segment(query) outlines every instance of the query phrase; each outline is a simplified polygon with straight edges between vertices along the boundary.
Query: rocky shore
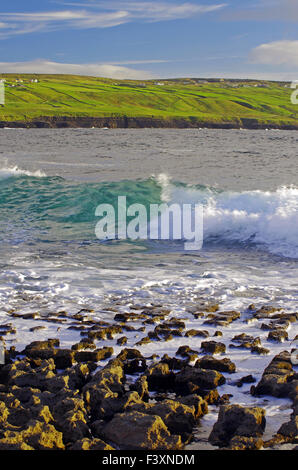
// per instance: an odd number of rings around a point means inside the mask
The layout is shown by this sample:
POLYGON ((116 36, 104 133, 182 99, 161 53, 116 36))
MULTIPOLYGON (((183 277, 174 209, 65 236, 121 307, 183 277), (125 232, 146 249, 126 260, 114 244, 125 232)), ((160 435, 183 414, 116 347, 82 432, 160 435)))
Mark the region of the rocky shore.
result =
POLYGON ((288 313, 269 306, 258 308, 251 304, 244 313, 235 311, 222 311, 218 304, 201 302, 189 309, 188 313, 196 320, 199 327, 188 329, 186 319, 173 317, 170 310, 160 305, 132 305, 124 310, 110 307, 111 321, 98 320, 85 308, 76 314, 61 312, 42 318, 38 313, 24 314, 13 311, 7 313, 8 321, 0 324, 0 336, 5 345, 5 364, 0 366, 0 450, 184 450, 193 440, 196 430, 212 406, 217 409, 217 418, 207 439, 214 449, 244 450, 275 449, 290 443, 293 449, 298 443, 298 374, 293 363, 292 341, 297 340, 297 336, 289 340, 288 329, 298 321, 298 313, 288 313), (237 375, 237 366, 230 357, 233 351, 243 350, 247 355, 265 356, 271 352, 262 345, 261 339, 245 333, 235 334, 228 343, 223 341, 227 330, 231 331, 238 321, 247 326, 252 321, 257 322, 271 345, 284 343, 285 347, 271 359, 258 382, 252 374, 233 380, 233 376, 237 375), (291 400, 292 412, 289 420, 281 423, 277 432, 269 439, 264 438, 266 427, 266 410, 259 406, 249 406, 231 402, 231 394, 221 393, 221 388, 228 380, 236 390, 248 384, 251 397, 284 397, 291 400), (48 324, 78 334, 80 339, 69 347, 63 347, 59 338, 36 339, 19 351, 10 338, 17 334, 18 325, 30 320, 30 333, 37 336, 48 324), (179 346, 174 354, 165 354, 162 347, 169 342, 174 345, 177 339, 179 346), (159 354, 147 355, 146 346, 157 343, 159 354), (128 345, 136 332, 139 337, 133 346, 128 345))
POLYGON ((133 129, 152 128, 175 128, 179 129, 192 128, 225 129, 240 129, 263 130, 268 129, 291 130, 298 130, 298 123, 292 123, 262 122, 257 119, 251 118, 240 118, 234 121, 202 121, 192 117, 186 118, 165 118, 161 119, 150 117, 130 117, 126 116, 112 117, 66 116, 42 116, 32 120, 0 121, 0 128, 106 128, 129 128, 133 129))

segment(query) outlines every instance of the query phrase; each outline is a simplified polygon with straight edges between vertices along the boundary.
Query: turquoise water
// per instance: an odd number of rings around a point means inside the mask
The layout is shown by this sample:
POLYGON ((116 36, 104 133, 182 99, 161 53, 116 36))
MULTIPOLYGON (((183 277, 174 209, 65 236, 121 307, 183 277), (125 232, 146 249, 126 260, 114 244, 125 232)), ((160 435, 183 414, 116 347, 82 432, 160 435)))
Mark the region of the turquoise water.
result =
POLYGON ((192 131, 157 130, 127 131, 120 130, 95 132, 86 130, 13 130, 0 132, 0 220, 0 261, 1 265, 0 306, 6 310, 10 308, 35 309, 77 308, 83 305, 99 306, 111 296, 138 297, 152 297, 175 304, 181 296, 211 295, 229 308, 240 307, 241 302, 274 302, 292 309, 297 308, 298 208, 298 190, 295 184, 296 155, 293 151, 297 133, 286 132, 192 131), (186 252, 182 240, 119 240, 101 241, 96 238, 95 229, 98 218, 95 214, 97 205, 105 203, 117 207, 118 196, 127 196, 127 205, 138 203, 149 209, 150 204, 202 204, 204 208, 204 242, 202 251, 186 252))

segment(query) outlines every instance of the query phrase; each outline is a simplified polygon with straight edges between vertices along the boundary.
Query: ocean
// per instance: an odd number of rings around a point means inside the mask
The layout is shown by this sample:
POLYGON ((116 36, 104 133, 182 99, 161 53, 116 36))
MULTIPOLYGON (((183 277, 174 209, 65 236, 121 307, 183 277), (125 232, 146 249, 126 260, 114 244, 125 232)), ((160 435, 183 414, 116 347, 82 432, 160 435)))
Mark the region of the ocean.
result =
MULTIPOLYGON (((94 318, 111 321, 116 311, 125 311, 135 305, 158 305, 170 309, 172 317, 185 319, 188 329, 202 327, 202 319, 193 317, 190 310, 200 302, 218 303, 221 310, 238 310, 242 317, 222 330, 222 341, 227 345, 227 355, 236 363, 237 371, 221 389, 221 393, 230 393, 232 402, 240 404, 256 404, 267 408, 267 435, 272 435, 291 413, 291 400, 250 396, 248 384, 238 389, 233 383, 242 376, 251 374, 258 380, 274 355, 284 350, 289 350, 298 331, 294 323, 288 327, 288 341, 273 344, 267 337, 268 333, 250 315, 248 308, 252 303, 257 308, 270 305, 285 312, 298 312, 298 232, 297 133, 293 131, 270 131, 186 129, 182 130, 152 129, 68 129, 62 130, 0 129, 0 323, 7 323, 10 313, 38 313, 38 318, 33 320, 14 319, 18 332, 8 340, 19 349, 35 339, 59 336, 62 345, 69 346, 79 339, 79 333, 68 328, 70 323, 52 324, 43 321, 59 311, 75 313, 83 309, 89 310, 94 318), (182 240, 98 240, 95 234, 96 218, 95 211, 99 203, 116 204, 117 198, 125 195, 130 204, 200 203, 204 211, 204 243, 200 251, 186 251, 182 240), (233 337, 243 332, 260 338, 263 346, 271 351, 265 356, 252 354, 245 350, 228 348, 233 337), (38 333, 30 331, 33 325, 46 327, 38 333)), ((143 354, 174 354, 178 347, 186 344, 198 349, 200 342, 197 338, 177 337, 163 344, 152 342, 139 347, 143 354)), ((206 437, 217 415, 217 410, 212 410, 203 420, 192 448, 208 448, 206 437)), ((135 331, 128 334, 128 348, 144 335, 135 331)), ((108 343, 118 352, 117 336, 108 343)), ((207 325, 210 336, 219 328, 207 325)))

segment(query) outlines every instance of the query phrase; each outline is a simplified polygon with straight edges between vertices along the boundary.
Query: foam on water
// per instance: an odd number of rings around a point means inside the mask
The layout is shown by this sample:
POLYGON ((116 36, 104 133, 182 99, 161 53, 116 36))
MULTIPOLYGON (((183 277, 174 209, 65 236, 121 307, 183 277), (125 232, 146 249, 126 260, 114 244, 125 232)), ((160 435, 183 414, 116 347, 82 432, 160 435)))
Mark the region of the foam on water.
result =
POLYGON ((204 243, 212 241, 259 245, 274 254, 292 258, 298 258, 298 189, 294 187, 281 187, 274 191, 263 191, 259 190, 239 192, 229 191, 221 191, 207 187, 181 186, 171 182, 164 174, 156 178, 162 189, 162 199, 166 202, 183 204, 192 203, 201 203, 204 207, 204 243))
POLYGON ((12 167, 4 167, 0 168, 0 180, 4 180, 10 178, 24 176, 41 177, 45 177, 46 175, 43 171, 39 170, 33 171, 32 172, 27 170, 21 169, 16 165, 12 167))

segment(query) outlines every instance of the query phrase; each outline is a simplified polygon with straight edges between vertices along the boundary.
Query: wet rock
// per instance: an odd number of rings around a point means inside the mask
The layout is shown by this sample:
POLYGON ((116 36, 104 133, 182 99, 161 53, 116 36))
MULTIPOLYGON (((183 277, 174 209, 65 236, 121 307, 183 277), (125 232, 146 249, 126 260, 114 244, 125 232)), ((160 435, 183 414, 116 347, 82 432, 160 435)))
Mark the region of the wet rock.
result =
POLYGON ((23 442, 16 442, 12 439, 6 438, 2 439, 0 439, 0 450, 18 451, 21 450, 23 451, 28 450, 35 450, 34 448, 23 442))
POLYGON ((168 364, 160 362, 151 366, 146 372, 145 374, 147 378, 149 390, 164 390, 169 391, 173 389, 174 384, 175 380, 175 376, 173 372, 169 368, 168 364))
POLYGON ((251 348, 251 352, 254 353, 261 355, 266 355, 270 353, 270 350, 267 348, 256 345, 257 346, 252 346, 251 348))
POLYGON ((55 424, 58 430, 62 432, 63 436, 64 443, 74 442, 90 435, 89 428, 87 424, 87 412, 85 408, 85 405, 83 400, 79 398, 67 398, 57 403, 53 410, 53 414, 55 418, 55 424))
POLYGON ((140 359, 136 359, 128 360, 124 361, 123 366, 125 375, 126 374, 133 374, 143 372, 147 369, 146 360, 143 358, 140 359))
POLYGON ((63 441, 62 437, 62 433, 56 430, 54 426, 50 424, 43 423, 37 420, 32 420, 29 424, 24 430, 16 431, 4 431, 2 434, 1 445, 15 445, 24 443, 36 450, 64 450, 65 447, 63 441))
POLYGON ((94 351, 76 351, 74 354, 74 360, 77 362, 97 362, 111 357, 114 351, 112 347, 103 347, 105 348, 97 349, 94 351))
POLYGON ((110 450, 115 450, 114 448, 100 439, 96 438, 90 439, 86 438, 82 438, 84 439, 79 440, 72 445, 69 450, 80 451, 84 451, 91 450, 95 451, 110 450))
POLYGON ((180 436, 171 436, 166 426, 159 416, 146 414, 135 411, 131 412, 118 414, 106 425, 103 431, 105 437, 108 441, 113 442, 122 449, 131 450, 176 450, 182 447, 180 436))
POLYGON ((123 363, 119 360, 116 359, 111 361, 94 375, 90 381, 83 387, 82 391, 84 399, 89 411, 95 420, 102 417, 101 405, 104 401, 107 406, 110 400, 116 402, 125 394, 124 385, 125 378, 123 368, 123 363))
POLYGON ((167 399, 160 402, 152 404, 144 403, 137 404, 130 407, 131 411, 137 411, 141 413, 146 413, 146 414, 159 416, 167 427, 171 434, 177 434, 182 435, 191 433, 196 423, 195 407, 189 406, 177 401, 167 399))
POLYGON ((206 404, 215 405, 213 404, 218 405, 220 402, 221 398, 219 394, 217 389, 212 389, 214 390, 200 390, 200 394, 204 400, 205 401, 208 403, 206 404))
POLYGON ((290 354, 286 352, 283 352, 273 358, 273 359, 264 371, 261 379, 257 386, 252 386, 251 391, 252 395, 269 395, 277 397, 288 397, 291 389, 291 385, 289 382, 290 378, 294 375, 294 373, 290 359, 290 354))
POLYGON ((128 340, 126 336, 123 336, 117 339, 117 345, 124 345, 126 344, 128 340))
POLYGON ((201 394, 201 390, 212 390, 225 383, 225 379, 222 374, 214 370, 206 370, 198 368, 188 366, 183 370, 178 373, 175 378, 175 387, 177 391, 183 395, 195 393, 201 394), (191 386, 194 385, 195 387, 191 386))
POLYGON ((268 339, 269 341, 282 342, 285 340, 288 340, 288 334, 285 330, 281 329, 277 329, 269 332, 267 340, 268 339))
POLYGON ((90 350, 90 349, 92 350, 96 349, 96 346, 93 341, 88 338, 85 340, 81 340, 80 342, 73 345, 72 345, 71 349, 75 351, 90 350))
POLYGON ((133 384, 131 384, 130 389, 136 391, 142 400, 146 402, 149 400, 149 389, 148 384, 147 377, 143 375, 144 376, 139 377, 135 383, 133 384))
POLYGON ((60 346, 60 342, 59 339, 53 338, 55 339, 50 339, 42 341, 35 341, 26 346, 24 352, 25 355, 29 355, 27 354, 33 349, 41 350, 42 349, 49 349, 60 346))
POLYGON ((102 401, 96 415, 98 419, 103 419, 107 420, 112 418, 115 414, 123 412, 132 407, 132 405, 139 405, 144 403, 136 391, 132 391, 126 393, 121 397, 113 395, 106 396, 102 401))
POLYGON ((283 424, 280 428, 277 433, 278 434, 284 437, 288 438, 288 442, 289 441, 289 437, 293 442, 298 442, 298 415, 297 415, 292 414, 290 421, 283 424))
POLYGON ((190 394, 192 395, 187 395, 183 397, 178 398, 175 400, 189 407, 193 408, 195 418, 198 419, 202 417, 204 415, 208 413, 208 405, 207 401, 200 396, 195 394, 190 394))
POLYGON ((143 356, 139 350, 130 348, 125 348, 117 355, 117 359, 124 360, 138 359, 142 359, 143 357, 143 356))
POLYGON ((236 367, 234 363, 228 358, 220 359, 215 358, 212 356, 205 356, 202 358, 197 360, 195 367, 198 367, 204 369, 208 369, 215 370, 221 372, 233 373, 236 371, 236 367))
POLYGON ((221 312, 217 312, 216 314, 208 314, 207 316, 207 320, 205 320, 203 324, 211 325, 216 326, 227 326, 234 321, 240 318, 241 315, 240 312, 234 311, 225 311, 221 312))
POLYGON ((254 318, 256 318, 258 319, 270 317, 271 314, 281 310, 272 306, 262 306, 260 309, 256 310, 254 314, 253 313, 254 318))
POLYGON ((190 329, 192 330, 188 330, 185 334, 185 337, 203 337, 207 338, 209 336, 209 332, 206 330, 202 330, 190 329))
POLYGON ((226 347, 224 343, 213 341, 206 341, 201 343, 201 349, 206 352, 213 354, 218 354, 223 353, 226 351, 226 347))
POLYGON ((149 336, 145 336, 147 337, 144 337, 136 343, 136 346, 141 346, 145 344, 147 344, 151 342, 151 340, 149 336))
POLYGON ((182 345, 184 346, 180 346, 176 352, 176 355, 181 355, 179 356, 187 358, 188 362, 195 360, 198 356, 199 353, 197 351, 193 350, 187 345, 182 345))
POLYGON ((263 446, 263 442, 261 438, 248 437, 240 436, 234 436, 230 441, 230 443, 228 449, 233 450, 260 450, 263 446))
POLYGON ((161 362, 168 364, 169 368, 172 370, 180 370, 187 366, 187 365, 189 361, 192 356, 187 356, 188 359, 186 360, 179 359, 175 357, 170 357, 166 354, 162 357, 161 362))
POLYGON ((256 380, 252 375, 248 375, 243 377, 236 382, 236 386, 240 388, 241 387, 246 383, 250 384, 251 383, 255 383, 256 381, 256 380))
POLYGON ((58 349, 60 350, 55 350, 54 361, 57 369, 65 369, 71 367, 74 363, 75 359, 74 358, 74 352, 68 349, 58 349))
POLYGON ((236 436, 247 437, 260 437, 263 433, 266 425, 265 412, 262 408, 256 407, 251 408, 249 407, 243 407, 239 405, 222 405, 219 410, 218 420, 214 425, 208 440, 214 445, 221 447, 228 446, 232 438, 236 436))
POLYGON ((39 331, 47 328, 44 326, 34 326, 36 327, 31 327, 29 330, 30 332, 34 332, 39 331))
POLYGON ((141 314, 133 312, 127 312, 123 313, 117 313, 114 317, 114 321, 122 322, 133 321, 139 321, 147 318, 147 315, 145 314, 141 314))
POLYGON ((214 337, 219 337, 223 336, 223 333, 221 331, 217 330, 214 334, 214 337))
POLYGON ((237 344, 237 345, 232 344, 231 343, 230 348, 241 348, 250 349, 261 345, 261 341, 259 337, 255 338, 251 336, 244 333, 243 333, 236 336, 231 340, 237 344))

